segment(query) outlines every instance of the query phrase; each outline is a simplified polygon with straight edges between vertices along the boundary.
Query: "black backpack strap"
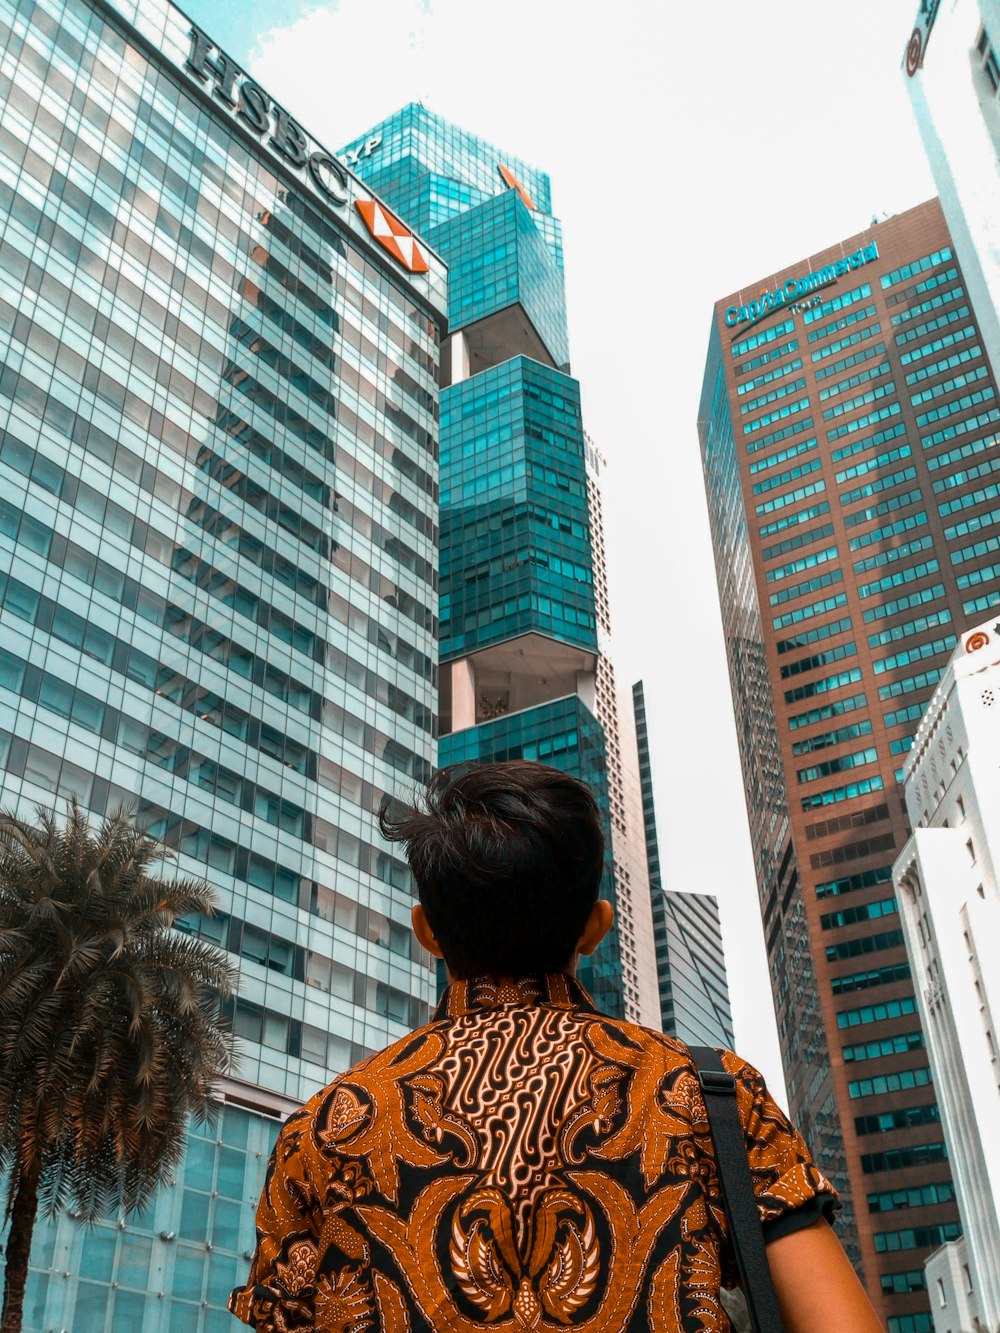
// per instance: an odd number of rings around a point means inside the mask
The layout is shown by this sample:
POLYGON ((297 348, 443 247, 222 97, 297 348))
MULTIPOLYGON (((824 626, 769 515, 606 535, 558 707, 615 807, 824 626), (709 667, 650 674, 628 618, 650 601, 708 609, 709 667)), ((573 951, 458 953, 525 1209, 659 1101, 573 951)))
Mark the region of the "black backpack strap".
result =
POLYGON ((720 1186, 741 1283, 755 1333, 784 1333, 777 1300, 767 1259, 761 1223, 751 1177, 745 1139, 737 1104, 735 1079, 725 1068, 717 1051, 708 1047, 689 1047, 704 1098, 715 1149, 720 1186))

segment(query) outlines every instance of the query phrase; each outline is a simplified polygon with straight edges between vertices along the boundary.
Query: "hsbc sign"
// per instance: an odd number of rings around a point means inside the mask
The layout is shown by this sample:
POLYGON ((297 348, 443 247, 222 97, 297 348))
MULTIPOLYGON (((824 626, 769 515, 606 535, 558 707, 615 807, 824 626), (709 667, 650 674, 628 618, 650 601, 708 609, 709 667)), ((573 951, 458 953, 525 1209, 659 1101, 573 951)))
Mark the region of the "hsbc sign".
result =
MULTIPOLYGON (((308 177, 314 188, 327 204, 341 210, 349 205, 357 184, 340 161, 311 141, 302 127, 197 26, 190 26, 190 49, 184 66, 201 84, 210 83, 214 97, 231 111, 232 115, 298 172, 308 177)), ((384 206, 366 194, 353 200, 358 214, 374 240, 411 274, 428 273, 428 261, 412 232, 384 206)), ((382 141, 376 135, 354 153, 353 160, 369 155, 382 141)))
POLYGON ((192 25, 190 32, 191 45, 185 66, 202 83, 211 81, 214 96, 231 110, 236 119, 261 138, 266 136, 266 144, 294 168, 307 174, 320 195, 336 208, 344 208, 350 201, 350 177, 342 165, 329 153, 313 147, 301 126, 255 82, 250 78, 196 26, 192 25))

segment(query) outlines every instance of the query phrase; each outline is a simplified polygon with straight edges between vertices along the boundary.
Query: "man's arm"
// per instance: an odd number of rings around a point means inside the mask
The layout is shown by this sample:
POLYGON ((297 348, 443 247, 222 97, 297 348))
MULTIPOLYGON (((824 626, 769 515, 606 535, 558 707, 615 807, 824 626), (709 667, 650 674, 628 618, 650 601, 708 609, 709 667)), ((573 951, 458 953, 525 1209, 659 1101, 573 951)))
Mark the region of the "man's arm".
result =
POLYGON ((786 1333, 815 1333, 825 1329, 843 1333, 885 1333, 863 1287, 830 1225, 822 1218, 813 1225, 781 1236, 767 1245, 767 1255, 786 1333))

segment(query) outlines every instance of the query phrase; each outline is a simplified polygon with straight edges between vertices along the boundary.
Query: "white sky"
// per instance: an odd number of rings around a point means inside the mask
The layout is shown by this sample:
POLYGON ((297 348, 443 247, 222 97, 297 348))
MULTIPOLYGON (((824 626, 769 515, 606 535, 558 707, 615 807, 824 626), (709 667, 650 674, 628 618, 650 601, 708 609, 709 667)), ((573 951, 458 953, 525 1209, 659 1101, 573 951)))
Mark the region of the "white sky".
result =
POLYGON ((491 0, 342 0, 318 6, 260 38, 250 70, 329 149, 348 143, 410 99, 432 109, 549 172, 555 213, 563 220, 573 374, 581 379, 585 425, 606 456, 605 505, 617 666, 621 684, 645 679, 664 879, 668 889, 713 892, 720 897, 738 1047, 781 1093, 782 1082, 738 763, 699 457, 696 420, 712 306, 720 298, 867 226, 874 214, 899 212, 935 193, 903 87, 900 62, 918 0, 843 0, 836 6, 793 0, 669 4, 664 0, 491 0))

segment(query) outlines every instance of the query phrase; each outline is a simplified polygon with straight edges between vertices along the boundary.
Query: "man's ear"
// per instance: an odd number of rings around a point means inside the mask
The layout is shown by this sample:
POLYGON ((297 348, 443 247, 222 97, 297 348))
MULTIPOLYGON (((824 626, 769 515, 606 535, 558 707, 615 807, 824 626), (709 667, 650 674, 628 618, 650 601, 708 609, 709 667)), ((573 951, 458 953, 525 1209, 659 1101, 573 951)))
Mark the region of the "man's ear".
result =
POLYGON ((412 908, 411 917, 412 926, 415 936, 424 949, 436 958, 443 958, 443 952, 431 928, 422 905, 418 903, 412 908))
POLYGON ((614 908, 609 900, 599 899, 592 909, 577 946, 578 953, 585 956, 592 955, 611 928, 614 921, 614 908))

